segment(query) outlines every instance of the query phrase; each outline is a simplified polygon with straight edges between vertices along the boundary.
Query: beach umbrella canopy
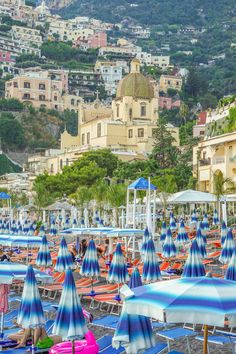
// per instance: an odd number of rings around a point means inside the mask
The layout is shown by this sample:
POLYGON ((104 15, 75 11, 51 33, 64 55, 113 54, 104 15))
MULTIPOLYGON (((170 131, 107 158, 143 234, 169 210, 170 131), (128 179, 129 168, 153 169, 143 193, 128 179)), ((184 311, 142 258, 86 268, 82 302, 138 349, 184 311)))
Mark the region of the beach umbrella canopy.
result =
POLYGON ((39 235, 39 236, 43 236, 45 233, 45 228, 43 224, 40 226, 39 235))
POLYGON ((142 243, 141 252, 142 257, 145 253, 148 241, 150 237, 149 231, 147 226, 144 231, 143 239, 142 243))
POLYGON ((191 216, 191 223, 193 224, 197 224, 198 221, 197 217, 196 212, 194 209, 191 216))
POLYGON ((52 265, 52 261, 48 244, 47 239, 45 234, 42 239, 42 242, 37 256, 36 263, 38 266, 42 266, 47 267, 51 265, 52 265))
POLYGON ((179 245, 185 243, 189 241, 189 238, 187 233, 185 229, 185 226, 183 221, 181 221, 180 224, 177 237, 176 240, 177 244, 179 245))
POLYGON ((201 258, 205 258, 207 254, 206 255, 206 251, 205 242, 200 229, 199 227, 197 231, 196 239, 198 246, 200 252, 201 258))
POLYGON ((43 327, 45 324, 45 320, 41 301, 34 272, 32 266, 28 266, 27 272, 24 284, 20 308, 18 313, 17 322, 21 327, 26 329, 30 328, 34 329, 39 327, 43 327))
MULTIPOLYGON (((80 339, 84 337, 88 330, 86 325, 85 320, 80 302, 79 296, 77 292, 72 271, 71 269, 67 269, 66 272, 65 280, 63 285, 62 292, 56 316, 55 322, 53 328, 53 334, 61 336, 63 340, 71 340, 80 339)), ((73 351, 73 344, 72 346, 72 353, 73 351)))
POLYGON ((153 240, 154 239, 149 239, 147 245, 144 256, 143 270, 142 275, 142 280, 145 281, 150 282, 154 282, 160 279, 161 279, 161 274, 157 257, 155 250, 155 246, 153 240))
POLYGON ((219 223, 218 213, 216 209, 215 208, 213 215, 213 225, 218 225, 219 223))
POLYGON ((114 282, 120 284, 120 283, 124 283, 129 280, 129 277, 126 264, 125 265, 125 260, 122 252, 120 243, 118 243, 115 250, 108 274, 108 281, 110 282, 114 282))
POLYGON ((100 274, 100 267, 98 261, 97 251, 94 240, 92 238, 89 242, 88 247, 85 254, 80 272, 81 275, 87 277, 98 277, 100 274))
POLYGON ((233 238, 232 229, 229 228, 224 242, 223 245, 223 247, 221 251, 221 255, 220 255, 219 259, 221 263, 225 264, 229 263, 233 254, 234 248, 235 248, 235 244, 233 238))
MULTIPOLYGON (((27 270, 28 269, 26 265, 20 263, 8 262, 1 262, 0 271, 0 283, 3 284, 11 284, 14 279, 23 280, 24 280, 26 276, 27 270)), ((34 269, 34 273, 37 280, 37 281, 41 281, 45 283, 49 283, 53 282, 53 278, 47 274, 36 269, 34 269)))
POLYGON ((173 232, 177 229, 177 226, 175 220, 174 215, 171 211, 170 216, 170 225, 169 227, 172 233, 173 232))
POLYGON ((69 268, 70 268, 73 266, 73 262, 71 254, 68 250, 66 241, 64 237, 62 237, 60 245, 57 259, 56 263, 55 270, 59 272, 63 272, 69 268))
POLYGON ((163 245, 163 249, 162 256, 166 258, 170 258, 176 256, 177 250, 176 252, 176 247, 173 240, 172 234, 170 228, 168 228, 167 231, 167 233, 164 244, 163 245))
POLYGON ((142 286, 142 282, 141 277, 139 271, 137 267, 136 266, 132 272, 129 282, 128 286, 132 289, 133 288, 137 287, 142 286))
POLYGON ((160 241, 163 242, 165 241, 167 229, 165 220, 164 222, 163 220, 162 224, 160 236, 160 241))
MULTIPOLYGON (((18 235, 10 235, 5 241, 5 245, 11 247, 15 246, 16 247, 27 247, 25 248, 32 247, 37 247, 39 248, 41 246, 42 238, 38 236, 34 236, 18 235)), ((2 244, 2 239, 1 242, 2 244)))
POLYGON ((201 256, 199 248, 196 240, 193 240, 192 244, 190 248, 189 254, 187 259, 183 270, 182 277, 186 278, 187 277, 198 277, 205 276, 205 269, 203 265, 201 260, 201 256))
POLYGON ((206 213, 205 212, 203 219, 203 226, 206 231, 209 231, 209 226, 208 217, 206 213))
POLYGON ((236 281, 236 248, 234 248, 232 256, 228 265, 228 267, 226 271, 225 276, 224 278, 228 280, 235 281, 236 281))
POLYGON ((222 220, 221 229, 221 245, 223 246, 227 233, 227 227, 224 220, 223 222, 222 220))
POLYGON ((55 236, 56 234, 57 236, 57 229, 55 223, 55 222, 56 221, 52 220, 50 228, 50 234, 55 236))

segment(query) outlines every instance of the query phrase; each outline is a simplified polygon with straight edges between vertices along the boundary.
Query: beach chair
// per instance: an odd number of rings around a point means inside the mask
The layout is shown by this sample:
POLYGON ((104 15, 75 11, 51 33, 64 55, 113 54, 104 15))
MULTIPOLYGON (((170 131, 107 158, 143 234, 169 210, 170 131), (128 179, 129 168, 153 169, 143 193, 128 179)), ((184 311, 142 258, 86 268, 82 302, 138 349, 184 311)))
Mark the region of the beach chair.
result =
POLYGON ((116 349, 111 346, 101 351, 99 351, 99 353, 104 354, 116 354, 125 353, 125 349, 122 347, 121 347, 117 349, 116 349))
POLYGON ((97 344, 99 345, 99 352, 101 352, 105 349, 111 346, 112 344, 112 336, 110 335, 106 335, 102 337, 97 340, 97 344))
POLYGON ((167 341, 168 351, 170 351, 170 345, 171 341, 175 341, 184 339, 184 337, 187 341, 187 343, 188 353, 191 354, 191 349, 189 339, 189 337, 194 336, 196 336, 197 332, 192 331, 192 330, 181 327, 177 327, 175 328, 162 331, 156 333, 157 335, 162 337, 166 339, 167 341))
POLYGON ((150 348, 143 353, 144 354, 159 354, 165 351, 166 351, 167 347, 167 344, 165 343, 157 343, 154 347, 150 348))
POLYGON ((119 317, 114 315, 108 315, 101 318, 93 320, 92 325, 93 325, 97 326, 111 329, 115 329, 119 320, 119 317))

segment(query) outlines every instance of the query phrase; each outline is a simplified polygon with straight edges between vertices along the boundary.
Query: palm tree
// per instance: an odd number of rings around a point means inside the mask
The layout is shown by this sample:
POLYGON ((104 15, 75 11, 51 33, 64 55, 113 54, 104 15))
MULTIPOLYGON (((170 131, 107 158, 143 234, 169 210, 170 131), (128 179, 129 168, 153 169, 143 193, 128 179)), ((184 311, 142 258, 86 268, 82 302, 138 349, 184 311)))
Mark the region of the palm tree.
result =
POLYGON ((101 213, 103 206, 107 199, 108 184, 103 180, 101 180, 92 186, 91 189, 92 199, 94 199, 95 200, 99 210, 101 216, 101 213))
POLYGON ((107 200, 110 204, 115 210, 116 211, 115 215, 118 216, 118 208, 125 204, 126 202, 126 192, 127 186, 123 184, 112 184, 108 187, 107 194, 107 200))
POLYGON ((75 193, 70 196, 70 198, 74 200, 76 205, 77 205, 82 209, 88 205, 88 204, 92 199, 92 193, 91 188, 86 187, 84 186, 80 186, 75 193))
POLYGON ((231 178, 224 178, 222 171, 217 170, 219 171, 214 172, 213 177, 213 189, 215 196, 216 194, 217 202, 217 207, 219 215, 220 213, 220 199, 223 195, 227 193, 231 193, 235 191, 236 187, 234 182, 233 182, 231 178))

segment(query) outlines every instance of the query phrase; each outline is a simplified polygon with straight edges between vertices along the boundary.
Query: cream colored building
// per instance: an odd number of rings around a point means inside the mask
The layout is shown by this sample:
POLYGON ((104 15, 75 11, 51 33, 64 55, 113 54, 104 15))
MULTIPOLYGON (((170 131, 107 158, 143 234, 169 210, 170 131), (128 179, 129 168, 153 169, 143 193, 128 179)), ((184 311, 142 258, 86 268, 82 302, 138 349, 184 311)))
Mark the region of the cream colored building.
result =
POLYGON ((178 91, 181 91, 182 85, 182 78, 178 76, 166 75, 161 75, 159 85, 159 90, 164 92, 166 93, 168 89, 174 89, 178 91))
POLYGON ((16 25, 12 26, 12 38, 17 40, 21 42, 23 44, 30 44, 31 46, 33 45, 37 47, 40 47, 42 44, 42 37, 39 30, 26 27, 18 26, 14 26, 16 25))
POLYGON ((54 18, 50 21, 48 33, 49 38, 53 38, 55 34, 56 35, 60 41, 74 41, 78 39, 79 38, 82 40, 86 40, 90 36, 94 34, 94 30, 89 28, 77 28, 72 22, 68 20, 64 20, 60 18, 54 18))

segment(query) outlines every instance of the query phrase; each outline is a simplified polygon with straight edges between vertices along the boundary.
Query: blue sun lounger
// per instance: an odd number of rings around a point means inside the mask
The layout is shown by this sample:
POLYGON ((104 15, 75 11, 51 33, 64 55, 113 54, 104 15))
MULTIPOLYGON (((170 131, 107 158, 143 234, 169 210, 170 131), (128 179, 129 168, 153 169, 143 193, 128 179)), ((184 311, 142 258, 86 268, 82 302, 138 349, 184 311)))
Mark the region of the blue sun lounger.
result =
POLYGON ((114 315, 108 315, 101 318, 93 320, 92 325, 98 326, 106 328, 115 329, 119 319, 119 317, 114 315))
POLYGON ((156 333, 157 335, 162 337, 166 339, 167 340, 168 350, 168 351, 172 351, 170 349, 170 342, 173 341, 179 340, 185 338, 186 338, 187 341, 188 353, 191 354, 191 349, 189 339, 190 336, 196 336, 197 333, 189 329, 188 329, 181 327, 177 327, 172 329, 161 331, 156 333))
POLYGON ((157 343, 154 347, 150 348, 143 353, 144 354, 159 354, 166 350, 167 346, 167 344, 165 343, 157 343))
MULTIPOLYGON (((235 353, 235 349, 234 348, 236 341, 236 337, 234 333, 233 336, 231 332, 227 333, 223 332, 223 334, 215 335, 208 336, 208 343, 212 343, 212 344, 224 346, 227 345, 231 345, 232 347, 232 352, 233 354, 235 353)), ((204 341, 204 336, 197 336, 196 339, 200 341, 204 341)), ((208 346, 208 354, 210 353, 209 344, 208 346)))

